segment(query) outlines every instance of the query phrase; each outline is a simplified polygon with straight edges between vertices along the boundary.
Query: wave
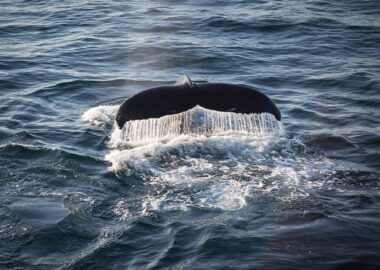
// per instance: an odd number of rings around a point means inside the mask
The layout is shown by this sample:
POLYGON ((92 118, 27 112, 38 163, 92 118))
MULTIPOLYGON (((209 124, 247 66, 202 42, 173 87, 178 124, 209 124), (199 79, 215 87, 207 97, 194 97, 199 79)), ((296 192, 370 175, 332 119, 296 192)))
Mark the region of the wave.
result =
POLYGON ((30 144, 25 143, 11 142, 9 143, 7 143, 0 145, 0 149, 4 151, 28 151, 32 153, 33 152, 37 153, 38 152, 47 152, 59 150, 60 149, 56 146, 48 146, 50 147, 44 146, 38 146, 30 144))
MULTIPOLYGON (((14 157, 15 155, 19 156, 18 161, 30 159, 36 159, 40 158, 49 159, 52 163, 52 157, 56 158, 58 157, 79 161, 83 163, 91 163, 98 164, 100 160, 95 157, 88 155, 80 153, 75 153, 70 151, 66 149, 62 149, 59 145, 35 145, 30 143, 16 142, 8 142, 0 145, 0 151, 4 157, 14 157)), ((45 170, 50 170, 50 167, 46 167, 46 164, 39 166, 38 163, 33 163, 33 166, 27 166, 22 170, 30 170, 34 173, 40 170, 47 171, 45 170)), ((52 167, 53 170, 56 170, 57 168, 52 167)), ((66 171, 72 173, 68 170, 66 171)))
POLYGON ((282 20, 266 19, 268 20, 236 20, 228 18, 220 17, 214 17, 212 18, 207 18, 207 26, 214 28, 222 28, 228 31, 239 31, 250 32, 254 31, 261 32, 280 32, 284 31, 289 30, 296 26, 296 24, 282 20))

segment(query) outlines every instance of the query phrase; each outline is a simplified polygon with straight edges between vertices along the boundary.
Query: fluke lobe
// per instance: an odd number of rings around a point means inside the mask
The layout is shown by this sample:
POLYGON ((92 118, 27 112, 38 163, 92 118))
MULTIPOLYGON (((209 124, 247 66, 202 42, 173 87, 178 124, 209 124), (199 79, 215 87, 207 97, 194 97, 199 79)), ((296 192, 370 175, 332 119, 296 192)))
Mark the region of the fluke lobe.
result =
POLYGON ((120 130, 127 121, 162 117, 162 116, 180 113, 190 109, 198 105, 204 108, 224 112, 230 112, 250 114, 251 113, 269 113, 275 116, 277 120, 281 121, 281 114, 276 105, 272 102, 270 98, 258 91, 247 86, 222 83, 194 83, 186 76, 182 76, 174 85, 168 86, 163 86, 147 89, 127 99, 119 108, 116 117, 116 122, 120 130))

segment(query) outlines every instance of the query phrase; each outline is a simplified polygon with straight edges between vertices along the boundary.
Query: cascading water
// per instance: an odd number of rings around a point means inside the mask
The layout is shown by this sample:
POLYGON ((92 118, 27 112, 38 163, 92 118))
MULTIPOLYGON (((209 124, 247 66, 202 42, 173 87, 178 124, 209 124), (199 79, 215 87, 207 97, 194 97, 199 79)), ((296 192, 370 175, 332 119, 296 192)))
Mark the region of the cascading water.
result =
POLYGON ((121 140, 131 143, 143 143, 152 142, 175 137, 181 135, 212 135, 216 134, 220 135, 234 133, 257 136, 264 135, 275 135, 282 134, 283 130, 281 122, 276 120, 274 116, 268 113, 254 114, 245 114, 230 112, 222 112, 206 109, 197 105, 196 107, 182 113, 164 116, 164 117, 130 121, 126 122, 122 129, 115 128, 111 138, 111 144, 121 140))

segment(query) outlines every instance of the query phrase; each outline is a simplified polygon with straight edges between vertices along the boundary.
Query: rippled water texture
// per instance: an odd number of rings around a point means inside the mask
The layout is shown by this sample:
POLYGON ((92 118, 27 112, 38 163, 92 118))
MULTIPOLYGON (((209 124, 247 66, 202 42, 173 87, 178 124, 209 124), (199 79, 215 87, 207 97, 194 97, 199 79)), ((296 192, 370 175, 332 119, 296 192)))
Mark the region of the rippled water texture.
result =
POLYGON ((0 269, 380 269, 380 1, 171 1, 16 1, 0 1, 0 269), (284 133, 276 135, 246 136, 242 134, 206 135, 181 135, 158 142, 132 145, 115 136, 114 119, 117 108, 126 98, 146 88, 174 83, 182 73, 188 75, 193 81, 237 83, 252 86, 270 96, 282 112, 284 133))

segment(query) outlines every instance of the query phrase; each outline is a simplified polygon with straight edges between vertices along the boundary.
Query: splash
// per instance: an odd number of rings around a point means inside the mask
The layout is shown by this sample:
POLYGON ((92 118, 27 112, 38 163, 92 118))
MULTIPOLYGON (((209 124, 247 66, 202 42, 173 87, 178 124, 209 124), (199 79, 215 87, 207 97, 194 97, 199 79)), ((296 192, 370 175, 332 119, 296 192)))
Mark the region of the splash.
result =
POLYGON ((115 128, 111 136, 110 144, 116 146, 123 142, 128 142, 132 144, 141 144, 160 141, 170 139, 182 135, 215 135, 232 134, 252 135, 256 136, 263 135, 277 135, 283 133, 283 129, 280 121, 277 121, 273 115, 268 113, 256 114, 245 114, 230 112, 222 112, 206 109, 197 105, 196 107, 182 113, 164 116, 159 118, 153 118, 141 120, 128 121, 121 130, 115 128))
MULTIPOLYGON (((334 188, 329 181, 338 165, 323 156, 311 156, 304 152, 305 147, 299 138, 286 136, 282 124, 270 114, 239 114, 231 112, 221 112, 210 110, 198 106, 190 110, 177 114, 165 116, 157 119, 150 119, 127 122, 121 130, 114 125, 109 142, 110 150, 104 159, 110 163, 109 169, 117 173, 118 177, 126 176, 126 179, 143 180, 136 184, 142 191, 141 198, 133 202, 129 202, 127 197, 121 199, 114 208, 112 212, 122 220, 132 219, 135 214, 147 215, 156 211, 186 211, 194 208, 232 211, 252 207, 266 201, 275 201, 281 204, 307 198, 318 190, 334 188)), ((94 125, 98 120, 110 127, 114 120, 113 108, 96 107, 87 115, 98 116, 89 118, 94 125)))
POLYGON ((93 124, 96 126, 100 126, 106 123, 107 123, 111 122, 119 107, 118 105, 102 105, 92 108, 91 108, 85 112, 82 116, 82 120, 93 124))
MULTIPOLYGON (((186 211, 193 208, 208 209, 219 209, 227 211, 234 211, 248 207, 252 207, 265 201, 276 201, 281 204, 309 197, 313 193, 319 190, 333 188, 327 180, 337 167, 335 163, 326 158, 318 156, 309 156, 302 153, 303 143, 296 138, 265 136, 245 136, 235 135, 214 136, 201 136, 182 135, 163 143, 153 143, 134 147, 129 149, 119 148, 111 150, 105 158, 110 164, 110 170, 117 172, 120 176, 124 174, 141 180, 146 192, 141 199, 141 213, 146 214, 157 211, 186 211)), ((124 211, 120 209, 121 205, 117 205, 117 213, 122 218, 124 211)), ((128 207, 124 213, 129 213, 128 207)))

